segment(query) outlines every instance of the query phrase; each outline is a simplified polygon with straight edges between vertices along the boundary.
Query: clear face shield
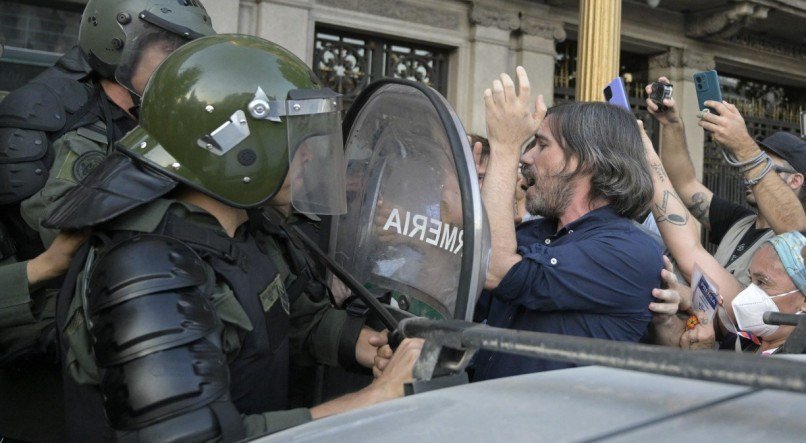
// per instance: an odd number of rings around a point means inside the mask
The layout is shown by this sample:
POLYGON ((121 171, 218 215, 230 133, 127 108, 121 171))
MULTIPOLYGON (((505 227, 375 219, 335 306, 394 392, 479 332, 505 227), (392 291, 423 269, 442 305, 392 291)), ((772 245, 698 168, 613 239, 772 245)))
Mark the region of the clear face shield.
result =
POLYGON ((285 180, 289 182, 292 205, 297 211, 310 214, 339 215, 346 212, 346 163, 344 153, 341 120, 342 100, 340 95, 328 89, 314 90, 290 90, 287 101, 269 100, 262 89, 259 89, 249 107, 249 112, 254 117, 279 122, 281 117, 286 117, 289 155, 289 169, 285 180))
MULTIPOLYGON (((139 97, 141 96, 149 79, 158 66, 176 49, 193 38, 201 37, 201 34, 185 35, 178 34, 173 31, 160 26, 168 24, 160 22, 158 17, 151 15, 146 11, 142 11, 138 18, 132 18, 131 22, 124 27, 126 39, 120 61, 114 73, 115 79, 118 83, 139 97), (157 24, 149 23, 149 19, 157 24)), ((184 34, 190 34, 186 30, 184 34)))
POLYGON ((344 153, 340 114, 341 98, 335 96, 319 99, 289 100, 289 114, 287 119, 289 155, 289 167, 288 178, 290 182, 292 204, 296 210, 301 212, 328 215, 339 215, 346 212, 346 164, 344 153), (300 105, 299 111, 293 110, 300 105))

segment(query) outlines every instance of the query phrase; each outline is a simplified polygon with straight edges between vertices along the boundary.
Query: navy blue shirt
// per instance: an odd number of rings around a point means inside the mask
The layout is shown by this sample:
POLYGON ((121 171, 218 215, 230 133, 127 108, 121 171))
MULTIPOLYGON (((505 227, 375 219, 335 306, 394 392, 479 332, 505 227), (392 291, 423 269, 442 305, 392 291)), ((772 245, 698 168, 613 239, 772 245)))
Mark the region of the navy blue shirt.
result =
MULTIPOLYGON (((556 232, 556 219, 540 219, 521 224, 516 230, 518 253, 524 258, 509 270, 496 289, 483 293, 477 305, 476 321, 487 320, 489 326, 633 342, 638 342, 645 333, 651 318, 648 306, 652 299, 651 290, 660 286, 660 272, 663 266, 661 250, 657 242, 630 221, 614 212, 608 205, 587 214, 556 232)), ((575 366, 570 363, 482 351, 476 357, 474 381, 575 366)))

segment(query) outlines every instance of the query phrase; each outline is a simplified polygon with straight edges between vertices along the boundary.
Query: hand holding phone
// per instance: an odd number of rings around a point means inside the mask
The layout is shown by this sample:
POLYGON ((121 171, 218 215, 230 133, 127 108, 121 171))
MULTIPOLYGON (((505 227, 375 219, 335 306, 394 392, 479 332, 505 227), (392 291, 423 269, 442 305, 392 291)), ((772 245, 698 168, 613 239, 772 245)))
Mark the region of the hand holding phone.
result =
POLYGON ((617 77, 606 86, 603 91, 606 101, 611 104, 621 107, 629 112, 632 112, 629 101, 624 82, 621 77, 617 77))
POLYGON ((712 113, 719 115, 719 114, 715 109, 705 106, 705 101, 715 101, 721 103, 723 100, 717 72, 716 70, 709 70, 711 71, 698 72, 693 75, 698 101, 700 111, 707 109, 712 113))
POLYGON ((652 83, 649 97, 658 107, 658 112, 662 113, 667 111, 669 109, 664 105, 664 101, 672 98, 673 92, 673 85, 666 82, 657 81, 652 83))

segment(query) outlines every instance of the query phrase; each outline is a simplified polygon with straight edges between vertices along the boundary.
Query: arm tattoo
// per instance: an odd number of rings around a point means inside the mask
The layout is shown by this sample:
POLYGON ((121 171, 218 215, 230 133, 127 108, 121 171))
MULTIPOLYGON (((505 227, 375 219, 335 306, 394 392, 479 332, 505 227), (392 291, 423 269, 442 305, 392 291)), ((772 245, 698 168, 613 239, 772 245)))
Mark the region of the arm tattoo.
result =
POLYGON ((657 163, 652 163, 650 166, 655 172, 658 178, 661 183, 664 183, 666 179, 666 174, 662 165, 657 163))
POLYGON ((677 202, 682 209, 684 206, 677 195, 672 191, 664 191, 662 204, 655 204, 656 212, 656 223, 659 224, 665 222, 680 226, 686 225, 689 219, 688 212, 684 209, 682 214, 674 213, 668 213, 673 209, 669 208, 670 203, 677 202))
POLYGON ((704 192, 698 192, 691 195, 691 204, 687 206, 692 215, 702 223, 706 224, 710 223, 709 217, 710 205, 710 200, 704 192))

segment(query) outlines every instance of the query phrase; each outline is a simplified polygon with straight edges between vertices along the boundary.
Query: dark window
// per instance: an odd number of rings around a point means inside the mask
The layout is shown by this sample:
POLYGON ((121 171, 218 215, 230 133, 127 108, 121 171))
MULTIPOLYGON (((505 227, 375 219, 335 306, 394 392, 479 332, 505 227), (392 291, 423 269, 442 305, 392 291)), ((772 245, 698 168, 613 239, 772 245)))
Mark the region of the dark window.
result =
POLYGON ((424 83, 445 95, 447 91, 447 77, 449 49, 420 43, 396 40, 384 37, 318 27, 316 33, 313 69, 325 85, 344 95, 346 103, 350 104, 366 85, 375 80, 388 77, 408 79, 424 83))
POLYGON ((8 91, 18 88, 56 61, 60 55, 76 44, 83 5, 58 2, 28 1, 24 4, 18 2, 2 0, 2 8, 0 8, 0 42, 6 48, 0 56, 0 91, 8 91))
POLYGON ((63 53, 76 44, 81 15, 81 11, 59 9, 58 5, 50 6, 38 6, 10 1, 4 1, 0 13, 0 41, 6 46, 56 53, 63 53))

